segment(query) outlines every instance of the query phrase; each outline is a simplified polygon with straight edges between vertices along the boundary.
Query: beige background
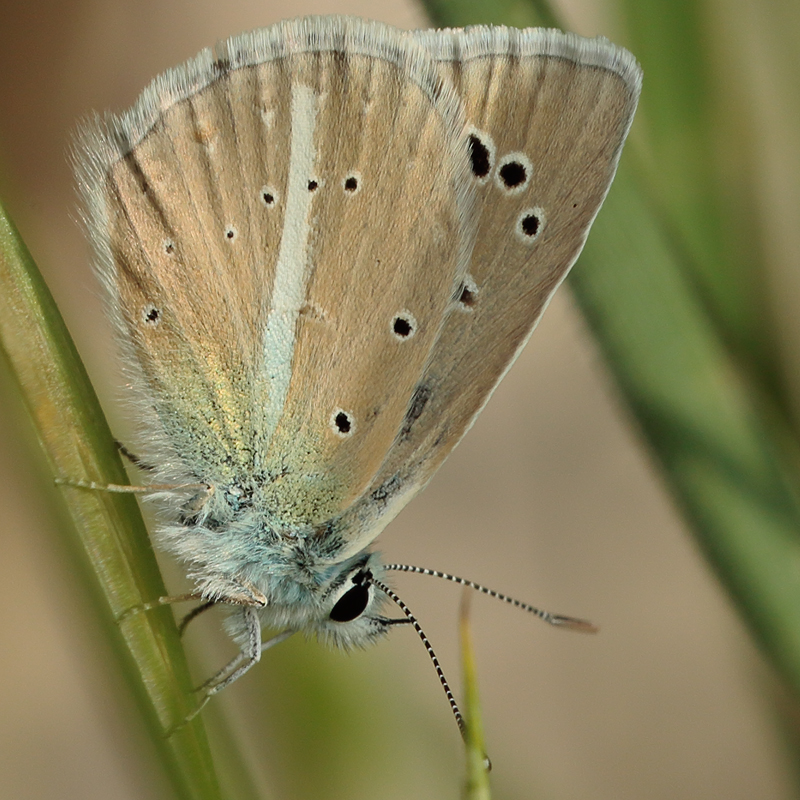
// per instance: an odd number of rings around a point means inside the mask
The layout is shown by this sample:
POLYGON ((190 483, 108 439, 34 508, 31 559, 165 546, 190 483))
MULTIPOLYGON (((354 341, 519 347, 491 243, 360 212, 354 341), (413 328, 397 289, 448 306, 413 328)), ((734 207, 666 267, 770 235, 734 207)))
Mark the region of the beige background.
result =
MULTIPOLYGON (((589 617, 603 627, 597 638, 554 631, 486 599, 476 598, 473 607, 484 711, 499 797, 704 800, 790 797, 789 771, 774 721, 775 686, 677 515, 566 292, 562 289, 533 339, 475 427, 431 485, 382 536, 381 547, 389 558, 454 571, 556 611, 589 617)), ((75 212, 66 148, 77 119, 91 109, 124 109, 152 76, 219 38, 300 13, 337 11, 372 16, 407 28, 425 25, 421 12, 409 3, 134 0, 1 3, 0 7, 0 163, 3 193, 55 295, 117 430, 125 429, 113 410, 113 356, 75 212)), ((148 798, 169 796, 130 710, 105 644, 86 618, 85 598, 32 487, 35 478, 14 413, 0 419, 2 553, 0 564, 0 798, 148 798)), ((399 631, 379 650, 346 658, 346 668, 374 677, 381 692, 398 701, 382 719, 365 712, 366 724, 416 737, 406 715, 419 715, 428 735, 444 742, 440 766, 429 771, 422 756, 393 765, 393 776, 413 772, 414 797, 457 797, 461 778, 458 738, 432 670, 412 632, 399 631)), ((459 591, 423 578, 400 576, 396 584, 422 621, 455 685, 459 684, 456 624, 459 591)), ((595 7, 588 15, 576 6, 569 9, 575 31, 614 34, 595 7)), ((282 783, 265 742, 265 779, 292 794, 292 780, 282 783)), ((377 777, 376 797, 403 796, 403 776, 385 786, 377 777)), ((220 702, 235 708, 245 696, 237 685, 220 702)), ((307 757, 310 770, 323 757, 324 741, 307 757)), ((350 800, 367 795, 363 787, 350 790, 350 800)))

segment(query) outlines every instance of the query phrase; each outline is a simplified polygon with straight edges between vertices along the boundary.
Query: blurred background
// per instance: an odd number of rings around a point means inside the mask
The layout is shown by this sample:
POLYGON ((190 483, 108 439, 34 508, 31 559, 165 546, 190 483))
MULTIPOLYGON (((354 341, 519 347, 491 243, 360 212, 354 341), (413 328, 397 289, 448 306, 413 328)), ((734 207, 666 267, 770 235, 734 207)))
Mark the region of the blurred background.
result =
MULTIPOLYGON (((526 349, 472 430, 431 484, 382 535, 378 546, 390 560, 452 571, 554 611, 589 618, 602 628, 595 638, 554 630, 487 598, 474 598, 473 629, 496 798, 700 800, 795 797, 798 783, 780 720, 784 696, 684 527, 565 288, 560 291, 526 349)), ((221 38, 304 13, 353 13, 409 28, 427 25, 421 8, 411 2, 228 0, 80 0, 1 2, 3 46, 0 50, 0 188, 67 321, 118 437, 127 427, 115 403, 115 356, 79 224, 67 150, 77 120, 92 110, 124 110, 153 76, 221 38)), ((42 474, 29 452, 33 440, 8 379, 2 378, 0 393, 6 409, 0 417, 0 542, 0 797, 20 800, 172 797, 59 535, 36 491, 42 474)), ((458 798, 463 774, 461 741, 434 672, 413 631, 402 629, 374 650, 344 656, 299 639, 270 652, 255 670, 212 702, 212 729, 229 726, 264 798, 458 798)), ((708 46, 737 53, 753 65, 736 103, 748 108, 762 175, 757 213, 767 218, 776 262, 792 251, 790 173, 798 168, 781 160, 798 120, 770 74, 770 53, 800 31, 800 9, 789 4, 786 18, 763 17, 756 1, 706 4, 709 27, 721 33, 708 46)), ((460 685, 457 627, 459 589, 425 577, 397 576, 396 586, 426 630, 457 693, 460 685)), ((787 359, 796 354, 797 257, 782 260, 795 268, 771 273, 769 290, 787 359)), ((627 43, 611 3, 571 0, 559 7, 571 30, 627 43)), ((197 682, 213 672, 232 653, 213 611, 187 637, 197 682)), ((179 567, 163 563, 170 591, 186 588, 179 567)))

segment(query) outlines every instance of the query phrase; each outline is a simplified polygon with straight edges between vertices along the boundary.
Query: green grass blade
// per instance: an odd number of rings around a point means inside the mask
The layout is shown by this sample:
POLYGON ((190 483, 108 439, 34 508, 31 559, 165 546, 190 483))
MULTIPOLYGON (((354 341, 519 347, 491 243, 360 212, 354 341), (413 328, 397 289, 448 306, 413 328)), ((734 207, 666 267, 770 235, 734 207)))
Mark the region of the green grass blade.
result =
POLYGON ((485 743, 477 678, 477 670, 469 620, 471 589, 465 588, 462 598, 459 629, 460 633, 464 695, 462 710, 465 724, 466 774, 464 793, 465 800, 490 800, 491 796, 489 777, 490 768, 485 743))
POLYGON ((538 26, 551 27, 561 27, 557 16, 549 4, 541 0, 424 0, 423 5, 433 24, 439 27, 458 27, 475 24, 503 24, 522 28, 538 26))
POLYGON ((622 167, 571 283, 615 374, 698 539, 754 633, 796 691, 800 692, 800 589, 795 566, 800 560, 800 512, 795 444, 765 406, 763 393, 737 359, 732 358, 657 220, 653 216, 629 170, 622 167))
MULTIPOLYGON (((184 654, 169 608, 143 614, 132 610, 165 594, 148 536, 133 496, 66 487, 61 488, 66 520, 83 559, 95 576, 95 594, 102 599, 97 605, 120 654, 125 676, 134 692, 178 797, 194 800, 215 800, 221 797, 211 760, 204 728, 199 718, 167 735, 196 706, 184 654)), ((10 218, 0 205, 0 349, 23 396, 24 402, 54 476, 105 483, 128 483, 116 447, 83 366, 49 292, 10 218)))
POLYGON ((647 172, 647 190, 658 204, 658 217, 680 247, 680 267, 690 276, 728 347, 752 369, 778 405, 786 405, 769 312, 761 234, 754 208, 756 162, 751 115, 736 68, 742 54, 725 52, 721 41, 712 45, 715 33, 710 4, 689 0, 620 0, 619 7, 625 20, 629 46, 642 64, 646 80, 638 114, 640 168, 647 172))

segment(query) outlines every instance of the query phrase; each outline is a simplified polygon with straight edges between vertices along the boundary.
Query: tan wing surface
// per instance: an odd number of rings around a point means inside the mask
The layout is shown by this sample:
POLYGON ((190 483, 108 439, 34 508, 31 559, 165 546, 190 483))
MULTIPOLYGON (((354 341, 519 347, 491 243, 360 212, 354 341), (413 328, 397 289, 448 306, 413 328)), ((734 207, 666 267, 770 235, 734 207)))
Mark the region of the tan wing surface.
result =
POLYGON ((312 525, 332 518, 363 494, 383 462, 403 420, 411 396, 437 338, 453 291, 465 270, 470 236, 466 154, 457 102, 444 116, 426 88, 413 83, 395 64, 362 56, 324 57, 317 84, 304 76, 306 69, 295 69, 294 81, 313 88, 313 102, 317 103, 315 179, 320 186, 309 210, 313 220, 307 246, 308 279, 296 326, 296 342, 285 402, 269 446, 267 468, 272 479, 262 492, 264 506, 277 510, 284 523, 312 525))
MULTIPOLYGON (((102 209, 102 221, 95 219, 94 237, 107 247, 104 277, 111 288, 113 310, 131 361, 133 386, 142 393, 141 405, 151 403, 157 418, 153 431, 163 433, 165 451, 171 444, 177 456, 197 478, 218 482, 230 481, 249 460, 248 450, 260 427, 253 415, 253 387, 257 382, 261 298, 269 294, 284 215, 283 206, 268 207, 259 197, 259 186, 269 184, 278 195, 287 178, 282 156, 289 130, 252 124, 232 111, 231 95, 242 81, 220 78, 173 103, 169 97, 138 141, 122 138, 124 152, 105 168, 90 200, 102 209), (254 152, 252 160, 242 159, 242 151, 254 152)), ((143 441, 146 459, 151 441, 143 441)), ((159 452, 150 460, 164 463, 159 452)))
POLYGON ((414 34, 438 62, 441 75, 453 84, 463 103, 473 149, 473 183, 478 193, 478 231, 469 271, 416 388, 403 426, 370 490, 342 520, 343 528, 352 530, 354 551, 365 545, 427 481, 465 433, 531 333, 551 297, 577 257, 613 178, 620 152, 637 104, 641 72, 632 57, 604 40, 586 40, 552 31, 475 28, 466 31, 424 32, 414 34))
POLYGON ((420 47, 392 28, 345 18, 297 20, 233 39, 155 81, 129 113, 88 127, 78 155, 89 225, 143 415, 151 420, 141 449, 165 474, 222 484, 249 482, 263 487, 263 503, 291 527, 318 522, 341 512, 369 485, 391 445, 438 333, 449 298, 465 269, 471 230, 468 164, 460 105, 420 47))

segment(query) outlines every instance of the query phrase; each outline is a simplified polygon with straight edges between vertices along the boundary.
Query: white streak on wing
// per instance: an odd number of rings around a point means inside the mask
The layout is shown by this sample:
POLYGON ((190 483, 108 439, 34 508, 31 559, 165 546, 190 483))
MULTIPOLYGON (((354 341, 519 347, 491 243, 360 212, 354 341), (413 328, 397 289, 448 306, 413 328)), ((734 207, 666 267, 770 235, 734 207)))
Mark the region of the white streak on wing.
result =
POLYGON ((291 141, 284 222, 264 340, 265 369, 269 384, 266 418, 272 435, 282 412, 289 387, 295 343, 296 323, 299 312, 305 301, 310 223, 309 216, 314 193, 308 190, 308 180, 314 173, 315 152, 314 145, 314 133, 318 108, 316 95, 310 87, 295 84, 292 89, 291 114, 291 141))

